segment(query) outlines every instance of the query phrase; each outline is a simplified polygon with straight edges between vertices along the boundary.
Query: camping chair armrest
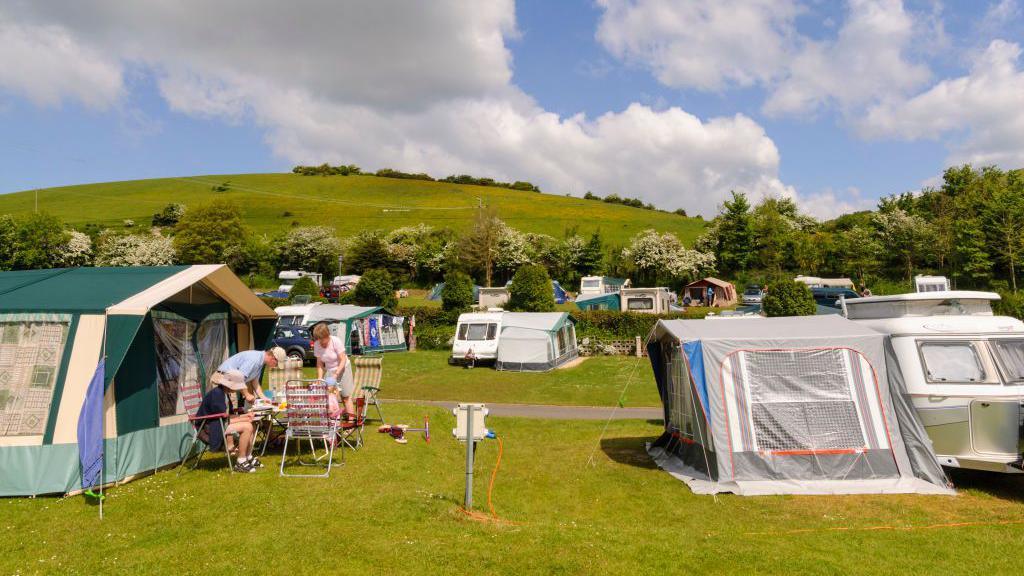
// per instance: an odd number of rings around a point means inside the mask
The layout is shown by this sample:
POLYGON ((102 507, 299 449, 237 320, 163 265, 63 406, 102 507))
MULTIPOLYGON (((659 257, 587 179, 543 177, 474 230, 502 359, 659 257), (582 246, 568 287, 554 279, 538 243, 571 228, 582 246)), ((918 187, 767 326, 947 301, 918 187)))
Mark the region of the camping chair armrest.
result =
POLYGON ((380 392, 381 388, 376 386, 365 385, 361 388, 364 390, 368 390, 376 392, 380 392))
POLYGON ((188 418, 190 422, 193 421, 205 420, 216 419, 224 419, 229 417, 229 413, 220 413, 216 414, 212 414, 201 416, 189 416, 188 418))

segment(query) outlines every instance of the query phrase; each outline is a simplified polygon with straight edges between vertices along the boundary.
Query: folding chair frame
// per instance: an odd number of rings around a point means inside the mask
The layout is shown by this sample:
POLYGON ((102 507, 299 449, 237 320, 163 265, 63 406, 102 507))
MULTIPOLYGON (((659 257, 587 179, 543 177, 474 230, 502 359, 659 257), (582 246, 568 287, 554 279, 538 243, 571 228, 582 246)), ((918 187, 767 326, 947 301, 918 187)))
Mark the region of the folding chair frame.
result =
MULTIPOLYGON (((327 415, 327 389, 323 380, 311 379, 294 379, 286 381, 286 396, 288 420, 288 427, 285 432, 285 440, 279 472, 280 476, 291 477, 316 477, 325 478, 329 476, 332 465, 337 435, 337 425, 327 415), (296 462, 303 466, 318 466, 325 457, 328 463, 323 474, 305 474, 285 473, 284 469, 287 459, 288 446, 291 440, 298 440, 296 447, 296 462), (302 414, 295 412, 304 403, 299 399, 305 396, 319 396, 323 393, 322 414, 309 414, 309 408, 302 414), (303 461, 302 456, 302 440, 308 440, 312 461, 303 461), (324 454, 318 456, 314 441, 324 441, 324 454), (321 424, 299 424, 308 420, 324 422, 321 424), (303 392, 304 388, 309 392, 303 392)), ((344 466, 344 451, 342 450, 342 464, 344 466)), ((315 405, 321 405, 319 401, 315 405)))
POLYGON ((189 416, 188 420, 191 425, 192 433, 192 440, 178 468, 177 476, 186 466, 188 461, 196 445, 200 443, 201 447, 196 457, 191 469, 195 470, 202 458, 209 449, 209 443, 201 439, 201 435, 204 430, 212 420, 220 420, 222 439, 225 454, 227 458, 229 471, 233 473, 234 468, 230 452, 227 447, 227 428, 229 424, 229 414, 225 413, 220 413, 211 415, 197 416, 189 416))

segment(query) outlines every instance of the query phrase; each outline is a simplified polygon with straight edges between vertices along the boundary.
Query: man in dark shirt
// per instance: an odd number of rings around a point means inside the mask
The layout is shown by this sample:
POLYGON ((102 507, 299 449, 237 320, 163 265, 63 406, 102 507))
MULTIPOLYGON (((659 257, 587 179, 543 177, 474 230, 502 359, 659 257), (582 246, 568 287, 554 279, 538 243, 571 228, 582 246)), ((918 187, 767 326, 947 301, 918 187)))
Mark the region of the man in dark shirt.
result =
MULTIPOLYGON (((226 449, 230 452, 237 452, 234 470, 238 472, 253 472, 260 465, 251 454, 254 432, 251 414, 230 415, 229 425, 222 435, 222 419, 213 419, 208 421, 206 427, 209 447, 213 451, 224 450, 223 439, 226 434, 228 445, 226 449), (234 439, 235 433, 239 436, 236 447, 234 439)), ((241 371, 234 370, 218 374, 217 385, 206 394, 197 412, 197 416, 217 414, 231 414, 234 407, 230 397, 246 388, 245 376, 241 371)))

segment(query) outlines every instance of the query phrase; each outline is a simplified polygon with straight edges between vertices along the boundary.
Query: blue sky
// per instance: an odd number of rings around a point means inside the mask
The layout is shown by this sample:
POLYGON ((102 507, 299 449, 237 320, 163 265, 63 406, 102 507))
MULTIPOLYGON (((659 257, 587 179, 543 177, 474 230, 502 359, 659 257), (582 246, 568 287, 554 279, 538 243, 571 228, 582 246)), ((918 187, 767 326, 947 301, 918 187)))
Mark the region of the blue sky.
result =
POLYGON ((1024 77, 1019 59, 1024 19, 1017 2, 714 0, 496 1, 485 6, 451 0, 412 10, 399 1, 363 4, 310 1, 305 10, 282 13, 281 6, 224 2, 198 22, 168 0, 141 10, 110 0, 89 2, 13 3, 0 9, 0 192, 77 183, 209 173, 285 171, 297 162, 355 162, 366 167, 424 170, 438 176, 460 172, 536 181, 548 192, 637 195, 658 205, 711 215, 729 190, 793 197, 819 218, 872 206, 879 196, 931 185, 950 163, 997 164, 1007 168, 1024 166, 1024 77), (215 32, 229 20, 237 32, 224 39, 215 32))

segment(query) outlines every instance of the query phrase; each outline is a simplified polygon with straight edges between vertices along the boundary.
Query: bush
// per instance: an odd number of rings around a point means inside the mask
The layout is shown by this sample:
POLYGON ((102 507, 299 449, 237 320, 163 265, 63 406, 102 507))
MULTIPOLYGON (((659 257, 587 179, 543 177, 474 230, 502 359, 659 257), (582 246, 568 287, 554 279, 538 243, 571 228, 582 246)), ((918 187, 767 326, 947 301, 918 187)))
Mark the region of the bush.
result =
POLYGON ((167 205, 159 212, 154 214, 152 218, 152 226, 173 226, 177 224, 185 213, 185 205, 178 203, 172 203, 167 205))
POLYGON ((335 236, 334 228, 322 226, 309 226, 307 227, 296 227, 291 230, 277 243, 276 248, 279 265, 284 269, 289 269, 320 272, 326 278, 332 277, 338 267, 338 257, 341 252, 341 243, 335 236))
POLYGON ((272 309, 281 306, 286 306, 292 304, 288 298, 278 298, 261 296, 260 299, 268 306, 272 309))
POLYGON ((397 306, 397 299, 395 293, 395 284, 393 279, 387 271, 382 269, 372 269, 363 274, 354 291, 354 299, 356 304, 366 306, 380 306, 390 310, 395 310, 397 306))
POLYGON ((468 275, 462 272, 454 271, 449 273, 444 277, 445 284, 441 291, 442 305, 442 309, 449 312, 453 311, 462 312, 469 310, 474 305, 473 292, 473 281, 468 275))
POLYGON ((240 209, 233 203, 220 199, 200 207, 187 211, 176 226, 177 232, 173 241, 180 262, 186 264, 211 264, 224 263, 231 254, 236 253, 246 235, 246 231, 240 209))
POLYGON ((107 232, 100 235, 95 260, 95 266, 158 266, 174 264, 175 252, 171 239, 159 234, 125 235, 107 232))
POLYGON ((320 296, 320 291, 315 282, 309 276, 305 276, 298 279, 292 287, 289 293, 289 299, 294 299, 295 296, 304 295, 308 295, 312 299, 320 296))
POLYGON ((646 337, 659 319, 703 319, 712 308, 706 308, 690 307, 686 312, 654 315, 642 313, 600 310, 572 312, 572 316, 577 320, 576 330, 579 338, 618 339, 630 339, 636 336, 646 337))
POLYGON ((1014 317, 1020 319, 1024 319, 1024 294, 1000 290, 999 292, 1001 299, 994 302, 992 307, 994 314, 1014 317))
POLYGON ((551 281, 546 269, 542 266, 536 265, 526 265, 519 268, 515 274, 509 287, 509 296, 508 309, 514 311, 537 312, 548 312, 553 311, 555 306, 551 281))
POLYGON ((770 317, 787 316, 796 316, 815 315, 817 307, 810 289, 807 285, 793 280, 779 280, 768 285, 767 292, 763 298, 762 307, 766 315, 770 317))

